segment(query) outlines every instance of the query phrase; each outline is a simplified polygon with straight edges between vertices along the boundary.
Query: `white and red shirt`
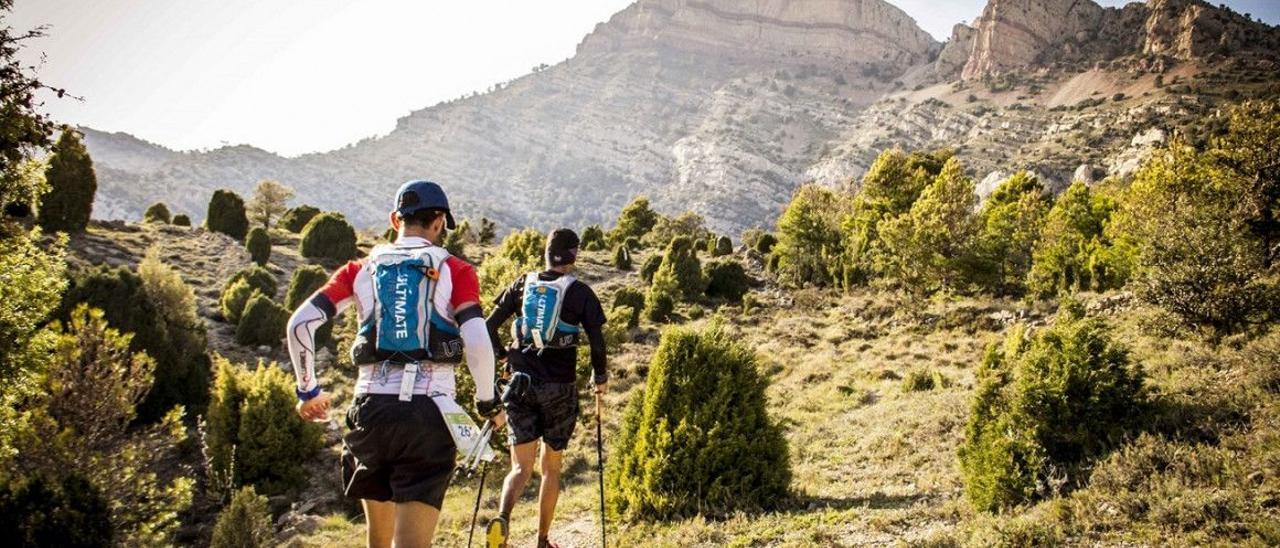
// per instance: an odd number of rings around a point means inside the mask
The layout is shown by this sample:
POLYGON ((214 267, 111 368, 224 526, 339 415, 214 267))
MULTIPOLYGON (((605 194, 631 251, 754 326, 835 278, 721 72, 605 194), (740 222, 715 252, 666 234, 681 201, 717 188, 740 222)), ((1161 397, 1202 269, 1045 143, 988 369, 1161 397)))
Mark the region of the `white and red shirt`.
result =
MULTIPOLYGON (((327 283, 315 293, 309 304, 317 310, 308 311, 305 304, 290 321, 289 345, 300 392, 306 392, 316 388, 313 345, 306 343, 314 339, 314 329, 354 304, 360 325, 371 319, 375 305, 372 275, 365 260, 349 262, 334 272, 327 283), (323 314, 318 323, 309 320, 307 312, 323 314)), ((460 306, 481 301, 479 281, 474 266, 461 259, 449 255, 441 264, 432 304, 437 315, 451 324, 458 324, 455 314, 460 306)), ((357 364, 359 368, 354 394, 399 394, 402 369, 381 364, 357 364)), ((414 385, 413 394, 445 393, 452 397, 456 394, 452 365, 423 363, 414 385)), ((432 246, 425 238, 404 237, 391 244, 398 248, 416 248, 432 246)))

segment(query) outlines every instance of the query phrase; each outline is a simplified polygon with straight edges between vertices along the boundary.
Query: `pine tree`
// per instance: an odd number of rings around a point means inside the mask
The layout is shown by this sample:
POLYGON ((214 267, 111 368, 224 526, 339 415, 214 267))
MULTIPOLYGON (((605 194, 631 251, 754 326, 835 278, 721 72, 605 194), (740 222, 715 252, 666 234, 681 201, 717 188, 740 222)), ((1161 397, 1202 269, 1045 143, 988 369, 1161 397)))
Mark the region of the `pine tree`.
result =
POLYGON ((294 197, 294 190, 273 180, 265 179, 256 184, 254 194, 247 205, 247 215, 255 223, 260 224, 262 228, 267 229, 271 228, 271 220, 283 214, 287 209, 287 202, 294 197))
POLYGON ((960 162, 951 158, 931 184, 926 187, 908 212, 882 223, 880 236, 887 252, 887 273, 902 287, 919 296, 945 289, 958 290, 963 283, 964 265, 971 257, 975 227, 973 209, 977 201, 973 182, 965 176, 960 162))
POLYGON ((1050 204, 1043 187, 1034 176, 1026 172, 1019 172, 1002 183, 987 199, 978 215, 975 262, 967 276, 980 286, 1002 295, 1020 295, 1025 289, 1026 277, 1031 268, 1033 247, 1040 238, 1050 204))
POLYGON ((657 222, 659 216, 650 207, 650 203, 647 197, 640 196, 633 199, 620 213, 617 226, 609 233, 609 241, 616 243, 624 241, 628 238, 633 237, 641 239, 651 231, 657 222))
POLYGON ((191 227, 191 221, 188 215, 183 214, 179 214, 174 216, 171 223, 175 226, 191 227))
POLYGON ((209 204, 205 223, 205 227, 209 230, 224 233, 237 240, 243 240, 248 230, 249 224, 243 199, 233 191, 225 189, 221 189, 214 192, 209 204))
POLYGON ((91 215, 97 184, 92 161, 77 132, 65 129, 57 142, 53 147, 45 175, 48 185, 47 193, 42 197, 39 212, 39 222, 47 231, 80 232, 86 228, 91 215))
POLYGON ((834 284, 838 279, 838 269, 843 252, 840 220, 844 215, 846 199, 832 190, 812 185, 807 185, 798 189, 778 222, 778 243, 771 251, 778 261, 776 272, 783 283, 796 287, 808 284, 827 286, 834 284))

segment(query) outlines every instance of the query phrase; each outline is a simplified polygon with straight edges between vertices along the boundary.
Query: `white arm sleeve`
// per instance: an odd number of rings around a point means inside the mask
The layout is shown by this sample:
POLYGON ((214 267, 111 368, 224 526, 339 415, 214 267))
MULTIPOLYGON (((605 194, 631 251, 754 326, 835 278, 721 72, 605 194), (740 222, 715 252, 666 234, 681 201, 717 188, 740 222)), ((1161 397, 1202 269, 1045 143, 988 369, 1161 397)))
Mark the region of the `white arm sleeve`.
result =
POLYGON ((460 327, 460 334, 464 344, 464 352, 468 368, 475 382, 477 401, 489 401, 495 397, 494 381, 495 363, 495 358, 492 344, 486 324, 483 318, 477 317, 466 321, 460 327))
POLYGON ((309 301, 299 307, 291 317, 288 323, 287 334, 288 347, 297 383, 297 389, 302 392, 307 392, 317 387, 317 380, 315 376, 315 358, 316 350, 314 338, 317 330, 329 319, 323 311, 309 301))

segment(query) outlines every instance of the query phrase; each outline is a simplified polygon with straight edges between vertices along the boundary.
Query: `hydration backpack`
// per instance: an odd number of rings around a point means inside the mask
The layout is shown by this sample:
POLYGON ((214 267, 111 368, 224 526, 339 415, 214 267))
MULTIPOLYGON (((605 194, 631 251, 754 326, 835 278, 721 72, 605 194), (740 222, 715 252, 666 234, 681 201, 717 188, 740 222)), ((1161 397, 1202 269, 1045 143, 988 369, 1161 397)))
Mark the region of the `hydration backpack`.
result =
POLYGON ((358 364, 378 362, 408 363, 422 361, 456 363, 462 360, 463 348, 458 328, 435 309, 435 294, 440 274, 440 267, 450 255, 443 248, 432 246, 405 248, 382 244, 372 251, 365 266, 369 271, 373 292, 372 310, 360 327, 352 349, 353 361, 358 364))
POLYGON ((552 281, 541 281, 538 273, 534 272, 526 275, 520 316, 513 323, 513 337, 523 348, 531 347, 541 350, 547 348, 571 348, 577 346, 580 332, 579 328, 561 321, 560 314, 568 289, 577 279, 570 275, 564 275, 552 281))

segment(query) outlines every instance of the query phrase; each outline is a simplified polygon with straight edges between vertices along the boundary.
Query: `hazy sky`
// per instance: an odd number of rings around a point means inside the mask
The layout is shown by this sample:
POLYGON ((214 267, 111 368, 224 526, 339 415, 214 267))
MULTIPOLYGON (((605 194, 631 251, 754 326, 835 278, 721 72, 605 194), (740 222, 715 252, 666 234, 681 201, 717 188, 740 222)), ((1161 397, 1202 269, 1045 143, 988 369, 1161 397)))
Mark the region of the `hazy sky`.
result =
MULTIPOLYGON (((132 134, 180 150, 246 143, 287 155, 331 149, 392 130, 396 119, 409 112, 525 74, 538 63, 553 64, 570 56, 582 37, 632 0, 111 0, 18 0, 6 23, 20 29, 49 24, 49 36, 31 44, 25 58, 38 61, 37 50, 45 54, 41 78, 84 98, 84 102, 49 99, 44 107, 61 121, 132 134)), ((924 29, 943 41, 955 23, 975 19, 986 0, 890 0, 912 15, 924 29)), ((1229 0, 1225 3, 1275 24, 1280 21, 1280 0, 1229 0)), ((1124 4, 1123 0, 1103 0, 1106 5, 1124 4)))

